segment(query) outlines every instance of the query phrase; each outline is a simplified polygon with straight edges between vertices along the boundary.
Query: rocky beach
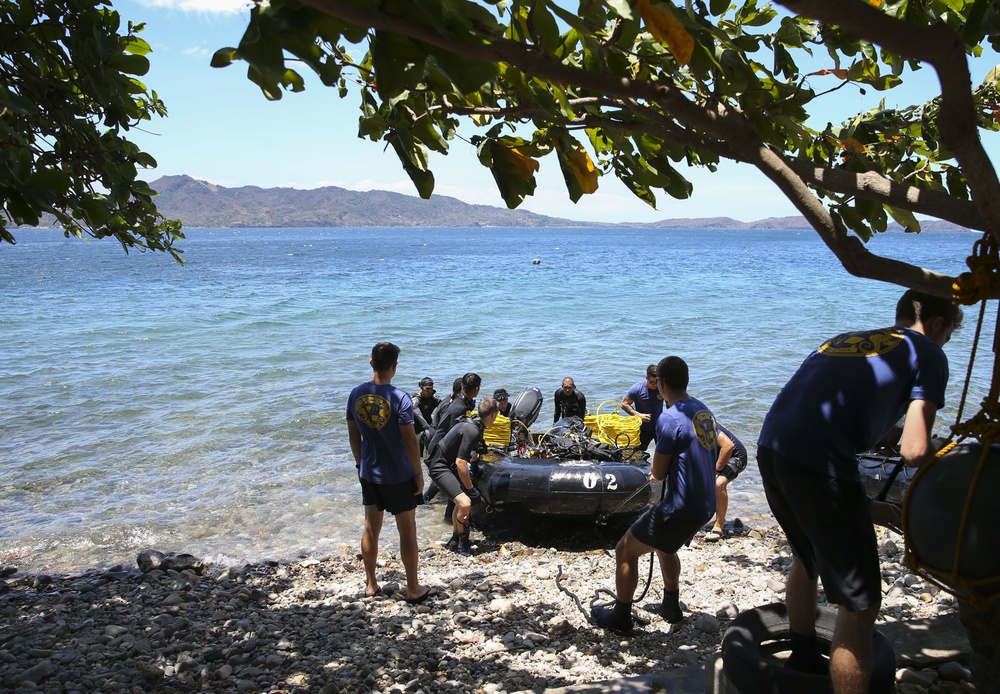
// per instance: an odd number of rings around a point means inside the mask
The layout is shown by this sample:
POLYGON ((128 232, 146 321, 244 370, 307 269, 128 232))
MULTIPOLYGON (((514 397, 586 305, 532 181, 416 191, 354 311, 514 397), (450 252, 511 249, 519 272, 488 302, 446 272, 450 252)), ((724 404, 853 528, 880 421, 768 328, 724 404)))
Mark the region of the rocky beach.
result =
MULTIPOLYGON (((523 691, 611 689, 610 682, 679 670, 702 673, 716 654, 729 623, 743 610, 781 600, 791 553, 769 517, 737 521, 723 541, 706 542, 702 532, 681 552, 683 621, 673 626, 648 609, 659 604, 662 584, 657 567, 646 597, 636 602, 636 613, 648 621, 627 638, 602 631, 587 620, 592 601, 609 602, 613 588, 615 531, 581 530, 526 534, 474 531, 474 557, 460 557, 435 542, 421 547, 420 579, 440 592, 419 605, 408 604, 397 591, 404 582, 402 565, 389 540, 396 535, 391 519, 385 523, 379 573, 382 594, 365 598, 364 575, 357 546, 344 546, 329 555, 235 567, 205 564, 196 557, 145 552, 134 567, 112 567, 71 576, 22 575, 7 568, 0 593, 0 688, 13 692, 420 692, 444 691, 497 693, 523 691)), ((897 692, 972 692, 954 599, 904 568, 901 537, 880 530, 884 599, 877 629, 888 635, 897 653, 897 692)), ((418 523, 439 523, 439 505, 418 512, 418 523)), ((642 590, 650 563, 641 560, 642 590)))

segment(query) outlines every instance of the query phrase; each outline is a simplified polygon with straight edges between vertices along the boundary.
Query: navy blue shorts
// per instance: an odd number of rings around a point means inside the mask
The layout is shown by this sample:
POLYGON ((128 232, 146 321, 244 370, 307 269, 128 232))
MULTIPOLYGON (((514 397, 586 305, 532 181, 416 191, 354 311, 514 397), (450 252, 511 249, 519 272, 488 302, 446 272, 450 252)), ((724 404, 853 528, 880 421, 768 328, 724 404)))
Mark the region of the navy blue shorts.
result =
POLYGON ((711 515, 705 518, 695 520, 672 517, 664 512, 658 503, 644 512, 629 529, 632 535, 642 543, 668 554, 673 554, 683 546, 688 544, 700 528, 711 519, 711 515))
POLYGON ((375 505, 379 511, 389 511, 393 516, 409 511, 414 510, 416 506, 423 503, 422 495, 417 494, 417 486, 414 478, 401 483, 391 484, 375 484, 359 478, 362 489, 362 501, 364 506, 375 505))
POLYGON ((852 611, 861 611, 881 605, 881 579, 875 530, 870 514, 868 498, 860 481, 833 478, 805 468, 799 463, 764 447, 758 447, 758 466, 769 506, 792 548, 811 578, 820 578, 828 601, 852 611))
POLYGON ((722 470, 717 470, 717 476, 722 476, 731 482, 746 468, 747 462, 745 458, 738 458, 732 457, 727 463, 722 470))

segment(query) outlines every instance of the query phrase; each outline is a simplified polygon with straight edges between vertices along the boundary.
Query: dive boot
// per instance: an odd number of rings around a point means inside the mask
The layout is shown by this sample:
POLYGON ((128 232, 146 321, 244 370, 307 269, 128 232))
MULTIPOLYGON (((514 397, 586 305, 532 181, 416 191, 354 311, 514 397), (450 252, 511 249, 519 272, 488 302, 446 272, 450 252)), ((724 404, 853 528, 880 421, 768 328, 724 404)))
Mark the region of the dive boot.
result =
POLYGON ((673 624, 680 623, 683 619, 683 614, 679 602, 679 591, 664 591, 662 601, 658 612, 668 623, 673 624))
POLYGON ((459 555, 471 557, 473 555, 469 533, 467 532, 458 536, 456 551, 459 555))
POLYGON ((625 603, 616 599, 613 606, 594 607, 591 611, 591 616, 594 624, 622 635, 631 635, 633 631, 633 620, 631 612, 631 603, 625 603))
POLYGON ((457 551, 458 546, 461 535, 457 532, 453 532, 452 538, 445 543, 444 548, 450 551, 457 551))

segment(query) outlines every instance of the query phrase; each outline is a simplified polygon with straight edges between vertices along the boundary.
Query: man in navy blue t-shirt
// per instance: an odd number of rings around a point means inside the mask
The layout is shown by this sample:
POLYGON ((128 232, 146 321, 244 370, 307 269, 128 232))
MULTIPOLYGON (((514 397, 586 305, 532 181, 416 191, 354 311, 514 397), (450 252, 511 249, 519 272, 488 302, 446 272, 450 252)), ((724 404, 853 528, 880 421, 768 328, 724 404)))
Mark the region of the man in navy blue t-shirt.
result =
POLYGON ((639 450, 646 450, 650 443, 655 438, 657 429, 657 421, 663 410, 663 394, 658 390, 657 381, 657 365, 650 364, 647 368, 645 379, 634 384, 623 397, 621 407, 625 412, 640 419, 639 441, 637 446, 639 450))
POLYGON ((616 547, 616 600, 613 607, 595 607, 591 613, 595 624, 625 634, 631 633, 633 626, 631 607, 638 581, 637 566, 639 556, 655 551, 659 560, 664 587, 660 613, 668 622, 675 623, 682 619, 679 597, 680 560, 676 553, 683 545, 688 544, 698 530, 710 520, 715 511, 715 466, 717 458, 717 433, 713 414, 705 405, 687 393, 689 376, 687 364, 679 357, 671 356, 660 361, 656 368, 658 393, 662 393, 668 407, 658 418, 655 451, 649 474, 652 483, 666 481, 666 492, 662 501, 645 512, 624 535, 616 547))
POLYGON ((792 547, 793 561, 785 587, 792 651, 785 667, 820 674, 828 667, 836 692, 867 691, 871 665, 872 632, 881 602, 881 579, 873 521, 898 531, 902 521, 899 507, 867 499, 854 456, 872 447, 905 414, 900 453, 907 465, 917 466, 933 457, 932 429, 937 410, 943 406, 949 366, 942 348, 962 321, 962 311, 948 300, 909 290, 898 301, 894 327, 842 334, 827 341, 808 356, 777 397, 763 423, 758 442, 758 465, 770 508, 792 547), (815 635, 817 579, 821 577, 828 602, 840 606, 828 665, 822 658, 815 635))

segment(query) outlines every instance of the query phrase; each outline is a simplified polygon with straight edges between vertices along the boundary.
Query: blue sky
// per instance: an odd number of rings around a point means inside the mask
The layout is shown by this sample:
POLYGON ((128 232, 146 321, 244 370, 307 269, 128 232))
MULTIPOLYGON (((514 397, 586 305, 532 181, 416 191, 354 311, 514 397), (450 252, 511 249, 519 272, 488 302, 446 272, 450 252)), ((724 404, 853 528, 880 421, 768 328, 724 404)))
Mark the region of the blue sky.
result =
MULTIPOLYGON (((150 182, 163 175, 188 175, 228 187, 244 186, 311 188, 333 185, 355 190, 381 189, 416 195, 393 153, 377 143, 357 138, 357 93, 343 99, 304 72, 306 91, 287 95, 279 101, 268 103, 240 63, 221 70, 210 67, 211 56, 217 48, 238 45, 250 16, 245 0, 112 0, 124 20, 147 23, 142 35, 152 46, 151 69, 143 81, 165 101, 170 117, 145 123, 129 136, 158 161, 158 168, 145 174, 150 182)), ((696 189, 692 198, 679 202, 661 192, 656 210, 635 198, 614 176, 602 176, 599 191, 574 204, 569 200, 555 158, 542 158, 535 197, 526 199, 520 209, 571 219, 614 222, 648 222, 666 218, 727 216, 744 221, 796 214, 794 208, 761 174, 749 167, 725 163, 715 175, 702 170, 686 170, 696 189)), ((431 167, 436 179, 435 195, 449 195, 470 203, 504 206, 489 171, 479 164, 472 147, 456 138, 447 157, 432 154, 431 167)), ((878 104, 872 89, 865 98, 853 89, 842 89, 829 99, 839 118, 878 104)), ((926 69, 914 86, 933 85, 933 74, 926 69)), ((991 66, 979 60, 972 77, 979 80, 991 66)))

